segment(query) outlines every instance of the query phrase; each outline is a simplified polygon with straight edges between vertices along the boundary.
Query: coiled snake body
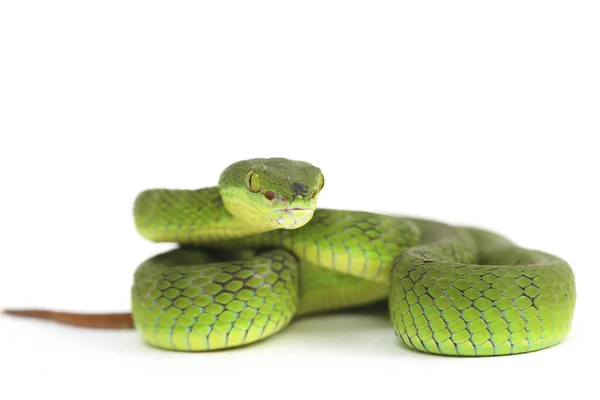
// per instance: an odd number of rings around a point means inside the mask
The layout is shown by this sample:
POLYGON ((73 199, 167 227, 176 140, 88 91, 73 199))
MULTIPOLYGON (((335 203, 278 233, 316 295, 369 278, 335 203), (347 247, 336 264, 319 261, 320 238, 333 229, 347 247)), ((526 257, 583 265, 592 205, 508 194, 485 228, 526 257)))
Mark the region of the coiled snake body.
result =
POLYGON ((196 190, 148 190, 137 196, 134 209, 135 223, 142 236, 152 241, 180 243, 180 247, 147 260, 136 270, 132 292, 132 322, 147 343, 160 348, 183 351, 208 351, 244 345, 272 336, 297 316, 358 306, 388 299, 390 316, 398 338, 409 347, 425 352, 461 356, 505 355, 539 350, 559 343, 569 332, 575 305, 575 283, 571 268, 564 260, 546 253, 522 248, 491 232, 418 219, 397 217, 364 212, 316 209, 317 198, 325 183, 321 171, 308 163, 277 158, 247 160, 234 163, 223 171, 218 187, 196 190))

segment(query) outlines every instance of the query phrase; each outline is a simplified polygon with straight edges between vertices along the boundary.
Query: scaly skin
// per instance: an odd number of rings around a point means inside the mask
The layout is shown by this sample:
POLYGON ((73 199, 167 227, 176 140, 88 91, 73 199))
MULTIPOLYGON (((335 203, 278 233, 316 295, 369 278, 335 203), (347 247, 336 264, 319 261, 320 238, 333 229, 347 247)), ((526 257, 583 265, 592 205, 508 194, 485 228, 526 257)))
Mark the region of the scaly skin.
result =
POLYGON ((143 237, 156 242, 177 242, 183 247, 154 257, 142 264, 136 272, 132 292, 132 315, 135 326, 150 345, 166 349, 184 351, 205 351, 234 347, 258 341, 278 332, 297 316, 358 306, 387 298, 396 335, 408 346, 423 352, 467 356, 505 355, 539 350, 559 343, 569 332, 575 305, 575 282, 571 268, 564 260, 546 253, 521 248, 501 236, 479 229, 450 226, 439 222, 389 216, 363 212, 315 209, 318 195, 323 186, 323 177, 319 169, 306 163, 281 159, 253 159, 232 164, 221 175, 218 187, 191 191, 158 189, 142 192, 136 200, 134 210, 136 226, 143 237))

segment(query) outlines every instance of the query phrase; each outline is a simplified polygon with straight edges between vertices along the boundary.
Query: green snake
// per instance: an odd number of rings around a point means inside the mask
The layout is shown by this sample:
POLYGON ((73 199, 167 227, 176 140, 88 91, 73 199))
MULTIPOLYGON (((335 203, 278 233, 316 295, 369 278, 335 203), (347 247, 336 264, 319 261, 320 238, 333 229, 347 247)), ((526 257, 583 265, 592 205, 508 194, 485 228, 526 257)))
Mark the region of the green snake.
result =
MULTIPOLYGON (((561 342, 570 331, 576 298, 574 275, 568 262, 547 253, 521 248, 503 237, 485 230, 447 225, 439 222, 365 212, 316 209, 318 195, 324 187, 324 178, 320 169, 308 163, 280 158, 246 160, 233 163, 222 172, 218 186, 196 190, 151 189, 143 192, 135 199, 134 218, 139 234, 150 241, 179 243, 179 247, 146 260, 136 271, 132 288, 132 322, 123 324, 137 329, 147 344, 164 349, 182 351, 208 351, 242 346, 265 339, 283 329, 296 317, 361 306, 387 299, 391 321, 400 342, 419 351, 446 355, 477 356, 517 354, 546 348, 561 342)), ((68 315, 14 310, 9 313, 55 319, 70 322, 68 315)), ((102 326, 104 320, 96 319, 96 326, 102 326)))

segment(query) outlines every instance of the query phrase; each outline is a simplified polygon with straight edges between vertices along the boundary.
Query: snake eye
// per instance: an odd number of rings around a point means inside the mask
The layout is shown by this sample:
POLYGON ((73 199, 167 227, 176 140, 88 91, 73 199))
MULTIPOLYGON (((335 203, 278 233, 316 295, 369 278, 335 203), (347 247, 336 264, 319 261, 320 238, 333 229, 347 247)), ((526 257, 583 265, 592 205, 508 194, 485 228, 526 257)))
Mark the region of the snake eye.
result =
POLYGON ((324 176, 321 174, 319 174, 318 183, 318 191, 321 191, 323 189, 324 185, 324 176))
POLYGON ((322 174, 319 174, 318 181, 318 187, 313 193, 312 198, 315 199, 320 191, 323 189, 324 185, 324 178, 322 174))
POLYGON ((260 180, 258 175, 255 171, 251 170, 252 171, 249 171, 246 177, 246 186, 251 192, 256 193, 260 191, 260 180))

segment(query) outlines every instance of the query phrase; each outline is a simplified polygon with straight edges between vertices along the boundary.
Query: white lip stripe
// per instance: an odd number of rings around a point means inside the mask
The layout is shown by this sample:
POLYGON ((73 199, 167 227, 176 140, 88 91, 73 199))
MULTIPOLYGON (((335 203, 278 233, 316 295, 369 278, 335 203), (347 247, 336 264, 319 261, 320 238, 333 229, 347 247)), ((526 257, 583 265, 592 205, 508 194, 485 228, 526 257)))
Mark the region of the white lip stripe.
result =
POLYGON ((285 212, 290 213, 298 211, 311 211, 310 209, 306 208, 302 208, 294 207, 294 209, 287 208, 281 209, 276 209, 269 212, 268 214, 271 214, 277 212, 285 212))

